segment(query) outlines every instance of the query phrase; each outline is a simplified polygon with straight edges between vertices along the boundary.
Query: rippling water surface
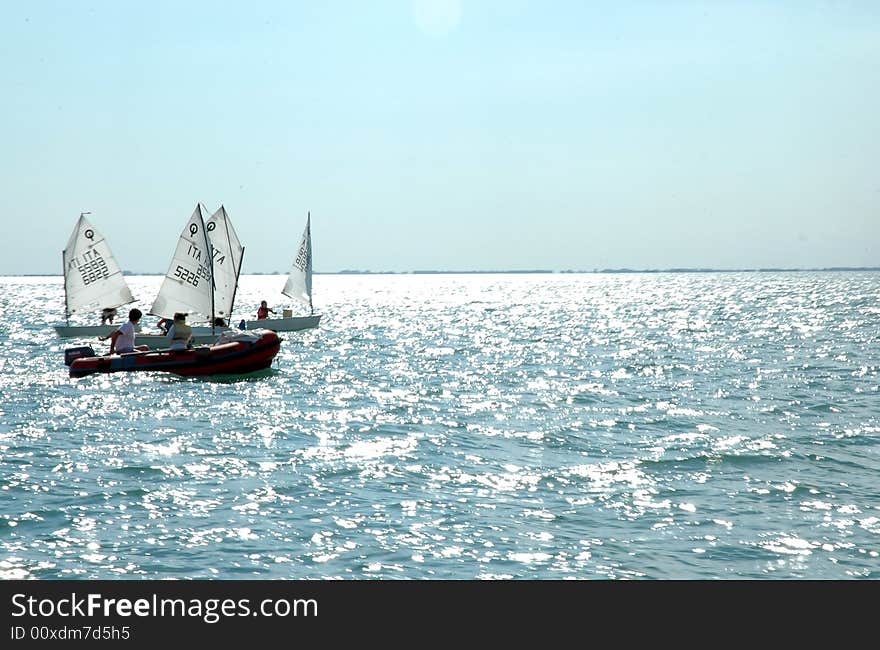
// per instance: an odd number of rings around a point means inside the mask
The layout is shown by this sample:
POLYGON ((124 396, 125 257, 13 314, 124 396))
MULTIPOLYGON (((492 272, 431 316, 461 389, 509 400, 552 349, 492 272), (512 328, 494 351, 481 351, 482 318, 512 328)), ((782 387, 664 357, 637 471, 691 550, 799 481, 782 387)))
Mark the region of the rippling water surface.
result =
MULTIPOLYGON (((248 379, 197 379, 146 373, 69 378, 62 357, 66 346, 51 329, 64 312, 61 278, 0 278, 0 578, 683 578, 879 578, 880 560, 880 272, 799 273, 315 276, 315 302, 323 316, 319 329, 287 334, 273 369, 248 379)), ((253 313, 261 297, 280 307, 280 276, 247 276, 241 282, 236 319, 253 313)), ((129 279, 142 308, 148 308, 162 278, 140 275, 129 279)))

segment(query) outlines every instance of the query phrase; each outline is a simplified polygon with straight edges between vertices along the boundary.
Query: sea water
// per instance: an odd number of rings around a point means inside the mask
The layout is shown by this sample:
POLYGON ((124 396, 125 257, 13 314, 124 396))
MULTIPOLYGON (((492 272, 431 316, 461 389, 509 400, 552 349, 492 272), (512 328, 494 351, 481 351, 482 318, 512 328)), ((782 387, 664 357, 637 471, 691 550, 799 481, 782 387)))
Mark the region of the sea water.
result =
MULTIPOLYGON (((69 378, 62 351, 76 342, 58 339, 51 326, 62 321, 64 294, 60 277, 0 277, 0 578, 608 579, 879 578, 880 562, 880 272, 779 273, 428 275, 316 275, 315 307, 323 316, 318 329, 287 334, 272 369, 247 378, 187 378, 149 372, 69 378)), ((245 276, 241 282, 234 321, 251 316, 262 298, 280 312, 282 276, 245 276)), ((161 282, 158 275, 128 278, 140 307, 146 312, 161 282)))

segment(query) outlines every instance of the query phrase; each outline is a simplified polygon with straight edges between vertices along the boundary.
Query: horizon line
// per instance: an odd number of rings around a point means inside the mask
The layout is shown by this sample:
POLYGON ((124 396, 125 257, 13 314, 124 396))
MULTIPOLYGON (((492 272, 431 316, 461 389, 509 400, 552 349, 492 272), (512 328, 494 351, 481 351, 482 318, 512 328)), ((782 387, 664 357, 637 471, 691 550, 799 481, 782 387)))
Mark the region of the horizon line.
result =
MULTIPOLYGON (((817 272, 880 271, 880 266, 835 266, 831 267, 754 267, 732 268, 694 267, 681 267, 636 269, 624 267, 619 268, 589 269, 525 269, 471 270, 414 270, 400 271, 386 270, 380 271, 345 269, 337 271, 314 271, 313 275, 428 275, 495 274, 649 274, 672 273, 757 273, 780 272, 817 272)), ((63 277, 63 273, 48 273, 0 274, 0 277, 63 277)), ((123 270, 123 276, 164 276, 165 273, 123 270)), ((245 273, 241 275, 255 275, 286 276, 288 272, 273 271, 245 273)))

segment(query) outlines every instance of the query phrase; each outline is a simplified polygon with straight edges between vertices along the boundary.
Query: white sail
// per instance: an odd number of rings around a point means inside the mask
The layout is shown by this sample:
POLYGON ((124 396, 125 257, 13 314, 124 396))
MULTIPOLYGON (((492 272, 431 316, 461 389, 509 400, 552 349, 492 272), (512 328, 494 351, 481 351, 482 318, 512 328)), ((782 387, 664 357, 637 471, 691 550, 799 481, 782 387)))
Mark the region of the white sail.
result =
POLYGON ((231 223, 223 205, 207 220, 205 225, 212 247, 214 282, 214 315, 223 318, 228 322, 231 317, 244 250, 231 223))
POLYGON ((310 229, 310 213, 309 213, 304 233, 294 263, 282 292, 283 294, 312 306, 312 253, 310 229))
POLYGON ((176 311, 194 315, 199 315, 209 319, 213 317, 213 270, 211 248, 204 220, 204 208, 198 203, 181 234, 173 257, 158 294, 149 313, 171 319, 176 311))
POLYGON ((84 311, 88 308, 114 308, 134 301, 132 294, 106 240, 88 221, 82 213, 63 252, 63 264, 64 272, 67 316, 84 311))

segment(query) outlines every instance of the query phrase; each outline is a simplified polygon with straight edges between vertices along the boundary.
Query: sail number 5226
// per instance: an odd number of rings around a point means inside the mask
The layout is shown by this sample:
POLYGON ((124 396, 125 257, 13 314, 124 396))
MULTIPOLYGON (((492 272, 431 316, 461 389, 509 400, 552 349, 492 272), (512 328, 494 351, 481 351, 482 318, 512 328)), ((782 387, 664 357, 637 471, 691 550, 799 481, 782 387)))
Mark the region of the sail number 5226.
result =
POLYGON ((184 282, 188 283, 197 288, 199 281, 198 273, 194 273, 188 269, 183 268, 181 265, 178 265, 174 274, 174 276, 180 278, 184 282))

